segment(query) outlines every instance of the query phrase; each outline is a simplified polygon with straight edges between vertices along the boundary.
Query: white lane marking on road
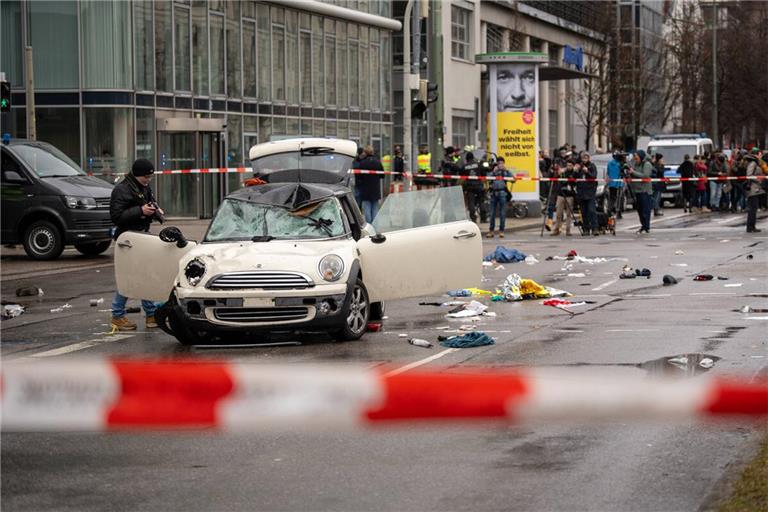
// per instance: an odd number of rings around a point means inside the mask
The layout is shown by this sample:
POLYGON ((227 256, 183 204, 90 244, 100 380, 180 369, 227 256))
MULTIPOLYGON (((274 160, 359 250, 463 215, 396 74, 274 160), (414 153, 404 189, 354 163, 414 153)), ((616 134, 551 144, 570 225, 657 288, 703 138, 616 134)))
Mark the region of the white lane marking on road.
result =
POLYGON ((669 294, 628 294, 624 296, 626 297, 647 298, 659 298, 670 297, 673 295, 669 294))
POLYGON ((660 329, 609 329, 604 332, 655 332, 659 330, 660 329))
POLYGON ((447 354, 455 352, 460 349, 454 348, 449 348, 429 357, 422 359, 401 367, 386 373, 384 377, 389 377, 397 375, 405 372, 412 369, 423 365, 440 358, 447 354))
POLYGON ((29 356, 31 357, 52 357, 86 349, 105 342, 116 341, 134 336, 134 334, 116 334, 84 341, 58 348, 36 353, 29 356))
POLYGON ((732 292, 696 292, 694 293, 690 293, 687 295, 692 296, 697 296, 716 295, 736 295, 736 293, 732 292))
POLYGON ((592 289, 592 291, 600 291, 609 286, 619 281, 617 280, 619 279, 614 279, 609 281, 608 281, 592 289))
POLYGON ((768 316, 763 316, 761 317, 746 317, 747 320, 768 320, 768 316))

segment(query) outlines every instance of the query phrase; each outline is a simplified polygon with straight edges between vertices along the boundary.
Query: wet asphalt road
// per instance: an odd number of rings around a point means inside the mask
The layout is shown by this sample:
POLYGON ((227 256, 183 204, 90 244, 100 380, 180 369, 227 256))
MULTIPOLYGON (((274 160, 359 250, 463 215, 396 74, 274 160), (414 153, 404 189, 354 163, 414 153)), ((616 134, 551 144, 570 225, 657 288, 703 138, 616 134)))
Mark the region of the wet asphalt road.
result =
MULTIPOLYGON (((417 428, 344 433, 291 431, 255 435, 177 434, 5 433, 2 438, 2 504, 4 510, 543 510, 696 510, 709 505, 722 491, 722 479, 752 448, 757 437, 754 424, 677 424, 615 423, 604 425, 542 425, 521 427, 417 428)), ((369 333, 359 342, 335 343, 320 335, 292 335, 280 339, 300 341, 302 346, 262 348, 186 349, 162 332, 140 330, 119 339, 107 336, 108 310, 114 283, 109 260, 70 264, 73 269, 46 274, 36 267, 19 274, 19 261, 3 258, 2 300, 10 301, 17 286, 39 286, 46 291, 42 299, 20 300, 29 306, 26 315, 2 323, 2 359, 43 357, 61 359, 115 355, 222 357, 255 364, 303 362, 403 366, 437 354, 440 358, 424 366, 445 368, 591 365, 594 372, 648 372, 638 364, 677 354, 698 353, 721 357, 710 372, 751 377, 766 373, 768 354, 765 314, 745 314, 734 311, 743 306, 768 308, 768 235, 744 233, 743 215, 686 216, 669 209, 666 216, 654 224, 651 235, 633 235, 634 215, 628 212, 617 236, 540 238, 537 229, 509 234, 502 244, 537 256, 540 264, 504 264, 505 269, 484 268, 484 287, 491 288, 512 272, 573 293, 579 299, 594 301, 574 316, 532 301, 490 304, 497 318, 482 318, 478 327, 497 339, 494 346, 453 351, 412 347, 399 334, 435 340, 442 326, 457 327, 465 322, 446 320, 443 308, 416 305, 424 298, 389 303, 382 332, 369 333), (544 261, 547 256, 562 255, 573 249, 583 256, 628 259, 591 265, 577 263, 565 271, 563 261, 544 261), (652 270, 651 279, 618 280, 624 264, 652 270), (661 275, 669 273, 681 280, 676 286, 662 287, 661 275), (696 273, 709 273, 729 280, 691 281, 696 273), (89 298, 106 299, 99 307, 88 307, 89 298), (56 314, 49 310, 67 303, 73 306, 56 314)), ((484 241, 486 254, 500 241, 484 241)))

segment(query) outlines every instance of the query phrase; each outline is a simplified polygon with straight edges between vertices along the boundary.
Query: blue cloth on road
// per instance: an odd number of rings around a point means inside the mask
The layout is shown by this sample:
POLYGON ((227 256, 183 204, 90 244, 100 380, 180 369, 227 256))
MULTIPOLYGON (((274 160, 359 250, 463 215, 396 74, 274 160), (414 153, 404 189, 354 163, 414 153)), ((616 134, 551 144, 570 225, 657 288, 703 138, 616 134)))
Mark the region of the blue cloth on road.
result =
POLYGON ((494 260, 500 263, 511 263, 525 261, 526 255, 515 249, 511 249, 501 246, 497 246, 495 251, 485 256, 484 261, 490 261, 494 260))
POLYGON ((463 335, 457 336, 453 336, 440 342, 441 346, 449 348, 468 348, 495 344, 495 340, 485 333, 481 331, 474 331, 463 335))

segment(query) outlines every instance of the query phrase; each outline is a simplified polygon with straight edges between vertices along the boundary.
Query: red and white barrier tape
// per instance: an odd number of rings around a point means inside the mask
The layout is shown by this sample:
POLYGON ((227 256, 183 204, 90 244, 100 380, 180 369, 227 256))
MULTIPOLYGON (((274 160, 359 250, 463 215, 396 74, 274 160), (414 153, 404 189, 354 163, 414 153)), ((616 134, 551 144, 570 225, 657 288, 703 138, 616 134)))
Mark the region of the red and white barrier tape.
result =
MULTIPOLYGON (((750 176, 704 177, 688 178, 674 177, 652 178, 621 178, 617 179, 607 178, 602 180, 595 178, 561 178, 533 177, 526 174, 518 174, 513 178, 498 176, 472 176, 437 174, 411 174, 407 172, 382 171, 350 169, 348 174, 359 175, 403 175, 406 179, 417 178, 428 178, 450 180, 504 181, 529 181, 552 182, 567 182, 571 183, 584 182, 655 182, 674 183, 690 181, 696 182, 719 181, 717 182, 736 181, 763 180, 768 179, 766 175, 750 176)), ((244 167, 237 167, 233 168, 208 168, 173 170, 161 170, 155 171, 154 175, 214 174, 231 173, 245 173, 252 172, 252 168, 244 167)), ((126 173, 113 173, 112 176, 122 176, 126 173)))
POLYGON ((250 430, 291 427, 352 427, 407 421, 443 423, 468 420, 522 423, 533 421, 604 421, 653 420, 670 421, 720 417, 765 418, 768 414, 768 383, 705 377, 683 380, 657 380, 624 375, 599 376, 592 373, 546 369, 525 369, 506 371, 476 369, 462 373, 415 371, 401 373, 355 367, 251 365, 216 361, 166 360, 72 360, 60 361, 5 363, 2 370, 2 428, 6 431, 35 431, 209 428, 223 430, 250 430))

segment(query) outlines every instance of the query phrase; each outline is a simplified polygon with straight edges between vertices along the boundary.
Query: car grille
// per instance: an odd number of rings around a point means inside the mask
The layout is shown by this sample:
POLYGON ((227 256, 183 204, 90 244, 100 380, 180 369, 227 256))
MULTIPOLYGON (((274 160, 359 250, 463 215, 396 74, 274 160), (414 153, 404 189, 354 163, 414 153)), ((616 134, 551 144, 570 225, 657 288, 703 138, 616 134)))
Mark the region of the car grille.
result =
POLYGON ((281 289, 303 289, 315 286, 310 278, 302 274, 291 272, 245 271, 243 272, 235 272, 222 274, 215 277, 208 283, 207 287, 211 289, 251 289, 255 288, 268 290, 281 289))
POLYGON ((106 197, 108 198, 98 198, 94 201, 96 201, 96 208, 99 209, 109 209, 110 205, 110 198, 106 197))
POLYGON ((80 230, 103 229, 109 229, 112 225, 111 219, 76 219, 74 222, 75 228, 80 230))
POLYGON ((216 319, 224 321, 250 323, 263 323, 284 321, 299 320, 307 318, 309 310, 307 307, 279 307, 275 308, 215 308, 214 315, 216 319))

